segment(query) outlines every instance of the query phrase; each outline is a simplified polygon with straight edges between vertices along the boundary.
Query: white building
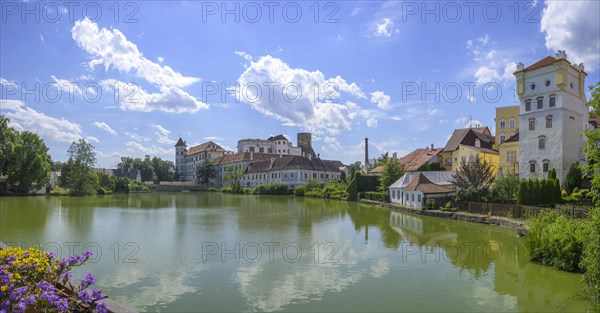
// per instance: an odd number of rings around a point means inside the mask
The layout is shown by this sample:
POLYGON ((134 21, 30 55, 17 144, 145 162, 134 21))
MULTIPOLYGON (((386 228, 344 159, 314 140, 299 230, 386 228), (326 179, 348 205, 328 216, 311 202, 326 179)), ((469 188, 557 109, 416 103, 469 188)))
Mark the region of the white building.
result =
POLYGON ((180 181, 196 181, 196 168, 197 164, 200 164, 206 160, 212 161, 226 154, 226 150, 215 143, 211 141, 187 149, 187 143, 180 138, 179 139, 175 146, 176 158, 175 167, 180 181))
POLYGON ((265 140, 261 139, 243 139, 238 141, 238 153, 250 152, 259 153, 263 153, 283 155, 291 155, 311 157, 317 157, 312 148, 311 137, 311 133, 298 133, 297 136, 298 142, 298 146, 293 146, 291 141, 288 140, 285 136, 281 135, 273 136, 265 140))
POLYGON ((438 203, 455 196, 454 188, 451 182, 453 176, 457 172, 447 171, 428 171, 426 172, 408 172, 390 186, 389 191, 390 202, 413 208, 423 208, 426 204, 427 199, 433 199, 438 203))
POLYGON ((526 68, 520 63, 515 73, 517 84, 517 92, 520 100, 519 169, 519 178, 545 178, 550 169, 555 168, 559 179, 562 184, 572 163, 584 162, 582 151, 584 143, 584 137, 580 135, 589 125, 589 111, 585 97, 585 74, 583 64, 575 65, 570 63, 565 52, 559 50, 555 57, 549 56, 526 68))

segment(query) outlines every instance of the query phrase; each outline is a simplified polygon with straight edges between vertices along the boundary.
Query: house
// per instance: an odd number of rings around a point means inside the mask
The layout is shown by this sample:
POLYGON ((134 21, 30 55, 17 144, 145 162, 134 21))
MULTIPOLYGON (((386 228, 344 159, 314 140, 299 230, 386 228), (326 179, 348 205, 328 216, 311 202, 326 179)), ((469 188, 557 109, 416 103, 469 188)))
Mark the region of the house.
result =
MULTIPOLYGON (((455 196, 455 190, 446 185, 437 184, 428 179, 426 175, 422 173, 414 173, 416 174, 407 177, 403 177, 389 187, 390 202, 413 208, 421 208, 425 207, 427 200, 430 199, 440 202, 455 196), (407 178, 412 178, 408 184, 404 184, 407 178)), ((441 180, 448 182, 446 174, 445 176, 440 175, 441 180)))
POLYGON ((213 161, 216 171, 216 176, 211 182, 212 186, 223 187, 229 184, 225 180, 225 177, 228 171, 239 171, 246 172, 248 165, 253 162, 271 160, 269 159, 279 157, 279 155, 275 154, 248 152, 237 152, 239 153, 225 155, 218 158, 213 161))
POLYGON ((263 161, 256 161, 249 164, 241 181, 243 187, 255 187, 263 184, 274 183, 286 183, 290 189, 304 184, 311 180, 315 180, 321 183, 327 182, 331 180, 339 180, 341 176, 340 166, 341 162, 303 156, 292 156, 289 155, 276 157, 263 161))
POLYGON ((519 134, 518 132, 512 136, 502 143, 499 147, 499 162, 498 177, 506 174, 519 175, 519 134))
POLYGON ((519 130, 519 106, 517 105, 515 106, 497 107, 495 120, 496 124, 495 141, 495 147, 496 149, 509 138, 515 135, 519 130))
POLYGON ((112 174, 118 177, 124 177, 141 183, 141 174, 139 170, 135 169, 130 169, 124 170, 126 169, 114 169, 112 174))
POLYGON ((207 142, 187 149, 187 143, 180 137, 175 146, 176 161, 175 165, 176 171, 181 181, 196 181, 196 166, 207 160, 212 161, 226 154, 226 150, 212 141, 207 142))
POLYGON ((555 56, 549 56, 527 67, 520 62, 515 73, 518 95, 520 103, 520 121, 519 142, 519 178, 546 178, 550 169, 555 168, 560 182, 564 181, 571 164, 585 161, 582 151, 585 143, 585 137, 579 135, 589 127, 589 111, 585 96, 586 87, 585 82, 586 74, 583 64, 572 64, 568 61, 566 52, 559 50, 555 56))
POLYGON ((406 155, 400 158, 400 163, 406 172, 410 172, 417 171, 424 166, 429 164, 430 165, 438 163, 439 165, 439 155, 443 149, 441 148, 434 148, 433 143, 430 147, 422 148, 417 149, 406 155))
POLYGON ((379 165, 377 166, 372 168, 368 170, 368 175, 372 175, 381 176, 383 172, 384 168, 384 166, 383 165, 379 165))
POLYGON ((495 140, 488 127, 477 127, 475 128, 468 128, 456 129, 439 155, 444 168, 448 171, 458 171, 462 160, 467 162, 474 161, 478 156, 481 160, 485 160, 492 163, 497 172, 499 165, 499 158, 498 151, 494 150, 495 140))
POLYGON ((298 133, 297 138, 298 146, 293 146, 291 141, 290 141, 283 135, 272 136, 265 140, 261 139, 243 139, 238 141, 238 153, 250 152, 287 155, 306 156, 315 157, 317 156, 312 147, 312 137, 311 133, 298 133))

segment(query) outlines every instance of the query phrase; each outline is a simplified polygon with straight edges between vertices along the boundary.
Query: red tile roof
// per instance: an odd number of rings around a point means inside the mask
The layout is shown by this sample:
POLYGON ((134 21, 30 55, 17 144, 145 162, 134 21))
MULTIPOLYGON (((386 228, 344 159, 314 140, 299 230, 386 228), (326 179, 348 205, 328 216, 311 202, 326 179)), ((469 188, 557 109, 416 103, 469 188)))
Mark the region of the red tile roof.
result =
POLYGON ((175 146, 175 147, 182 146, 186 146, 185 142, 183 141, 181 137, 180 137, 175 146))
POLYGON ((419 172, 419 175, 415 176, 411 182, 401 189, 408 190, 419 190, 425 194, 436 194, 451 193, 455 191, 450 188, 444 186, 438 185, 430 181, 426 176, 419 172))
POLYGON ((188 156, 203 152, 225 152, 225 150, 221 147, 215 143, 211 141, 192 147, 186 151, 186 156, 188 156))
POLYGON ((400 158, 400 163, 406 171, 410 172, 418 170, 422 166, 427 163, 433 158, 437 158, 438 154, 444 149, 440 148, 436 148, 432 149, 426 148, 420 148, 422 149, 417 149, 410 153, 400 158))
POLYGON ((525 69, 526 71, 535 69, 543 67, 551 64, 555 62, 557 59, 551 56, 547 56, 547 57, 533 64, 526 68, 525 69))

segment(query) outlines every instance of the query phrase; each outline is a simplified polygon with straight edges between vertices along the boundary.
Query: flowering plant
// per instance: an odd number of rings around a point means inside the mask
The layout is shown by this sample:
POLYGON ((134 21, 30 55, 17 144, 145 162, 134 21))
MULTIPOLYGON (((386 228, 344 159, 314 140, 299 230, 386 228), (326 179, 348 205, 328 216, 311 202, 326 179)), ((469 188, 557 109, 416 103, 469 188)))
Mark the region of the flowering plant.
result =
POLYGON ((75 266, 79 266, 83 264, 92 256, 92 252, 86 252, 80 256, 75 256, 64 259, 57 259, 53 253, 45 252, 35 247, 26 250, 18 247, 9 247, 0 251, 0 313, 13 312, 96 312, 104 313, 109 311, 104 302, 98 301, 107 297, 98 289, 86 289, 97 281, 92 274, 85 273, 84 278, 79 285, 74 286, 71 281, 72 276, 71 269, 75 266))

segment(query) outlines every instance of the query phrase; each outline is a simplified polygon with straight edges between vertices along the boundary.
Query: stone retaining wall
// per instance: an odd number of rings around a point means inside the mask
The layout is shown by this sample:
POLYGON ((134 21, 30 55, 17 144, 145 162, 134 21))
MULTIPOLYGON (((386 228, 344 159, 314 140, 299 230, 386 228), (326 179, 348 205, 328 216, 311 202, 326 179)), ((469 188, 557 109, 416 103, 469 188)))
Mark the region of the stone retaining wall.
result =
POLYGON ((436 210, 424 210, 405 207, 391 203, 385 203, 362 199, 361 198, 360 202, 376 206, 389 208, 398 211, 421 215, 443 218, 453 219, 457 220, 477 223, 494 225, 514 230, 520 236, 526 235, 529 226, 527 222, 508 218, 475 214, 463 212, 455 212, 436 210))

